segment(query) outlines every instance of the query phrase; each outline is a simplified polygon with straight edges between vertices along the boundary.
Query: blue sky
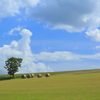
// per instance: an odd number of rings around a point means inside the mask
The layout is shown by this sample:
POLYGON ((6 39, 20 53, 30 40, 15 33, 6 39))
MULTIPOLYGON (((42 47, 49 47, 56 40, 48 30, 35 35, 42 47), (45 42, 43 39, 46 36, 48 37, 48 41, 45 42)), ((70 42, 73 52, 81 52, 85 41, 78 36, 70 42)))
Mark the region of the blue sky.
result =
POLYGON ((96 69, 100 68, 100 6, 99 8, 100 1, 98 0, 73 0, 39 0, 0 0, 0 74, 6 74, 7 72, 5 68, 4 70, 5 62, 8 58, 13 56, 23 58, 22 68, 20 68, 18 73, 28 73, 41 72, 62 71, 77 70, 92 69, 96 69))

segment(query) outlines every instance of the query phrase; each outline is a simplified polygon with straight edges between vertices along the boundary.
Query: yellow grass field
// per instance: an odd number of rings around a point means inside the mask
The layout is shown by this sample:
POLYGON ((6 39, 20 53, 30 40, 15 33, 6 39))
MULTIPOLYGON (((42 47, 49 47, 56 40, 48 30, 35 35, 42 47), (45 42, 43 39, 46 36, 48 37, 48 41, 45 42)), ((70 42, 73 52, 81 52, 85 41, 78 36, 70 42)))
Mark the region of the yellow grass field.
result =
POLYGON ((26 79, 21 79, 21 78, 9 80, 0 81, 0 100, 100 100, 100 73, 88 73, 90 74, 85 74, 69 75, 65 74, 51 75, 50 77, 46 77, 38 78, 37 77, 26 79))

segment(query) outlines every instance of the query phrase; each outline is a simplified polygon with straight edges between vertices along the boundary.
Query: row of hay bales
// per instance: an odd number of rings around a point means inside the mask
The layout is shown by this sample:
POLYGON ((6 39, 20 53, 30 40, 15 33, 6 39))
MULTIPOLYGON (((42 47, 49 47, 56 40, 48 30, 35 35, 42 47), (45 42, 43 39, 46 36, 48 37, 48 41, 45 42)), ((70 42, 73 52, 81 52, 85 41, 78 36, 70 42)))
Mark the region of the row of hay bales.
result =
MULTIPOLYGON (((26 75, 24 74, 20 77, 23 78, 34 78, 36 76, 34 74, 30 74, 26 75)), ((46 76, 44 77, 50 77, 50 74, 48 73, 44 75, 46 76)), ((38 74, 37 77, 40 78, 42 77, 42 74, 38 74)))

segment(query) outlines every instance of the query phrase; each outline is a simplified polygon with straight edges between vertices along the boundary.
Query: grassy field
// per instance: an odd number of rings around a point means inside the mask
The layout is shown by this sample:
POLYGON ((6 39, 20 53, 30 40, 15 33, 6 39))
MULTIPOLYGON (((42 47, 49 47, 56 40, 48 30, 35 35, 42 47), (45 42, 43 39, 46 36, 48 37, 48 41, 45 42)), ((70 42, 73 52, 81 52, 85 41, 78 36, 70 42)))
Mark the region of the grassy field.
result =
MULTIPOLYGON (((51 76, 52 75, 65 74, 69 75, 73 75, 82 74, 95 73, 100 73, 100 69, 93 69, 91 70, 81 70, 71 71, 67 71, 53 72, 49 72, 51 76)), ((0 81, 5 80, 13 79, 12 78, 12 76, 5 74, 7 75, 0 75, 0 81)), ((21 75, 23 74, 15 74, 15 78, 21 78, 21 75)), ((39 74, 42 74, 43 77, 46 73, 46 72, 42 73, 39 74)), ((32 73, 36 76, 40 73, 32 73)), ((25 75, 29 74, 31 73, 25 73, 25 75)))
POLYGON ((52 77, 48 77, 36 78, 38 77, 27 79, 20 79, 20 78, 9 80, 0 81, 0 100, 100 100, 100 73, 90 73, 90 72, 87 74, 83 71, 85 74, 80 74, 80 73, 76 71, 77 72, 63 73, 64 72, 52 73, 54 74, 50 76, 52 77))

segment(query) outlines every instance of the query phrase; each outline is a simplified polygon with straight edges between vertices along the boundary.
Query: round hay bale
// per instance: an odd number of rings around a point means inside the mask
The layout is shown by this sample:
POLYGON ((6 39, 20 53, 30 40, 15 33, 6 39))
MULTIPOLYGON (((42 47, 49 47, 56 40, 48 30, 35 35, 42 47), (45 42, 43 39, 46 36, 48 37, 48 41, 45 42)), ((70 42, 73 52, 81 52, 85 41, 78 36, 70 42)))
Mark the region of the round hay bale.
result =
POLYGON ((37 77, 40 78, 42 77, 42 74, 38 74, 37 77))
POLYGON ((45 73, 45 77, 50 77, 50 74, 48 72, 46 75, 45 73))
POLYGON ((31 78, 35 77, 34 76, 34 74, 31 74, 31 78))
POLYGON ((21 78, 27 78, 26 75, 22 75, 21 78))
POLYGON ((27 78, 31 78, 31 75, 29 74, 28 73, 27 78))

